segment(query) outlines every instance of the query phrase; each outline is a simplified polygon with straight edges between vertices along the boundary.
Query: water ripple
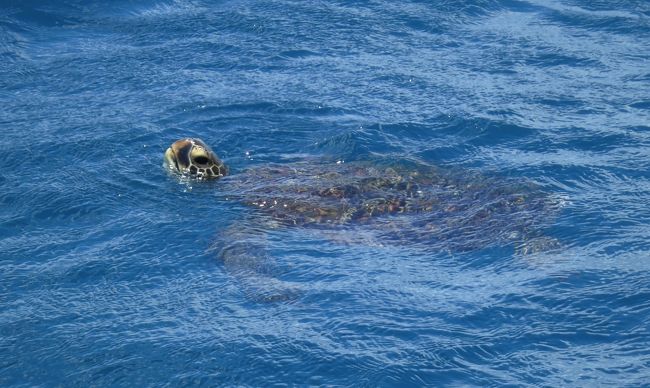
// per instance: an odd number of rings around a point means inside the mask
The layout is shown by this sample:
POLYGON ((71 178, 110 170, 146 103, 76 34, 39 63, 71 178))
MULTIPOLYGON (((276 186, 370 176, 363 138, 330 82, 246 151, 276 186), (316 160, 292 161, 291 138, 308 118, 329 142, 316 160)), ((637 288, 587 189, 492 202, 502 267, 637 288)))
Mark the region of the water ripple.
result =
MULTIPOLYGON (((179 0, 117 1, 108 5, 90 1, 68 0, 55 3, 8 0, 0 12, 0 230, 0 383, 4 386, 41 385, 242 385, 391 385, 643 385, 648 381, 649 257, 650 252, 648 151, 650 113, 648 109, 650 9, 646 1, 506 0, 371 2, 336 1, 327 3, 179 0), (328 166, 366 160, 390 160, 408 165, 438 166, 458 180, 489 182, 494 190, 521 185, 538 189, 558 204, 547 218, 534 211, 512 214, 511 225, 533 216, 558 248, 525 256, 484 224, 413 230, 422 217, 390 218, 377 232, 359 225, 326 231, 306 228, 285 229, 261 222, 252 210, 225 196, 225 181, 200 183, 176 179, 161 168, 163 152, 172 141, 185 136, 201 137, 214 147, 235 174, 259 165, 322 162, 328 166), (218 251, 229 244, 245 248, 248 242, 267 247, 268 261, 258 263, 268 276, 251 279, 232 273, 218 251), (246 285, 271 292, 288 285, 298 290, 294 296, 266 304, 250 298, 246 285), (393 244, 404 228, 420 237, 411 244, 393 244), (456 250, 470 239, 482 242, 482 249, 456 250)), ((481 209, 470 207, 454 217, 472 217, 481 209)))

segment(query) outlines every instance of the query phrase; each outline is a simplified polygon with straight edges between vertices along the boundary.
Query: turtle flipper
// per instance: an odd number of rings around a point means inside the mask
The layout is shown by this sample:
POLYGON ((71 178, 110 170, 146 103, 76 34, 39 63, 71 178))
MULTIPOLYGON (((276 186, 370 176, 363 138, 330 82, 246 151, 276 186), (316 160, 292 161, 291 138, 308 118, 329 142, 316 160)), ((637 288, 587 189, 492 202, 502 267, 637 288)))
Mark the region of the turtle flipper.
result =
POLYGON ((223 264, 226 271, 237 279, 248 299, 258 302, 272 302, 294 300, 300 295, 300 289, 294 284, 278 279, 279 271, 272 258, 268 253, 267 249, 268 232, 261 228, 250 227, 237 223, 228 227, 224 232, 220 234, 215 245, 217 256, 223 264))

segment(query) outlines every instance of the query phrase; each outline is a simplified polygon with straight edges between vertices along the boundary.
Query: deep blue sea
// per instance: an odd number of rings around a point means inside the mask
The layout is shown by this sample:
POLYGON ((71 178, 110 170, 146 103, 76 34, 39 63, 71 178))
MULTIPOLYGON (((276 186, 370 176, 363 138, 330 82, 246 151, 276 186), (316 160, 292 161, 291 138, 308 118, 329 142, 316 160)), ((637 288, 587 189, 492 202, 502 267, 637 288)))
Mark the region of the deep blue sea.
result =
POLYGON ((0 0, 0 385, 5 386, 571 386, 642 386, 650 383, 650 3, 646 0, 246 1, 171 0, 61 1, 0 0), (318 160, 343 163, 371 158, 403 158, 450 171, 452 175, 529 183, 563 204, 543 230, 558 246, 524 255, 508 244, 468 250, 418 241, 395 244, 365 237, 362 225, 352 239, 307 227, 282 228, 260 225, 267 259, 273 268, 266 280, 298 290, 291 298, 265 301, 249 297, 240 277, 229 272, 215 249, 238 223, 254 222, 256 210, 222 198, 219 182, 188 181, 169 175, 162 167, 162 154, 173 141, 186 136, 203 138, 236 174, 254 166, 318 160))

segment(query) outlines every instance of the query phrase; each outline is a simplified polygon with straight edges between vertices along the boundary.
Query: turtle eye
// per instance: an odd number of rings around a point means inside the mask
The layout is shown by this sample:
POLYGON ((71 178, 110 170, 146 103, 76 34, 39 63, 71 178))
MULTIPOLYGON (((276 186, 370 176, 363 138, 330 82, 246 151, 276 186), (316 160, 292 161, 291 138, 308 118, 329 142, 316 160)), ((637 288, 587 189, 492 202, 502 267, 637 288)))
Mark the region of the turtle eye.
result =
POLYGON ((194 158, 194 162, 201 165, 205 165, 209 163, 209 158, 201 155, 194 158))

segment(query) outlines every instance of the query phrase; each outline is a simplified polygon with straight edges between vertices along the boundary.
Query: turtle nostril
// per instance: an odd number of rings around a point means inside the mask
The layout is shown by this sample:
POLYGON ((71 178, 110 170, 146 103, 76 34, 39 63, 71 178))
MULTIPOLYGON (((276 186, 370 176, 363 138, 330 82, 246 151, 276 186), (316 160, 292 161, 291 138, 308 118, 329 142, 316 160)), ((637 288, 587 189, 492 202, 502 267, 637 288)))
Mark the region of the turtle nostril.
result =
POLYGON ((209 163, 209 158, 208 158, 205 156, 198 156, 194 158, 194 162, 198 164, 204 165, 209 163))

